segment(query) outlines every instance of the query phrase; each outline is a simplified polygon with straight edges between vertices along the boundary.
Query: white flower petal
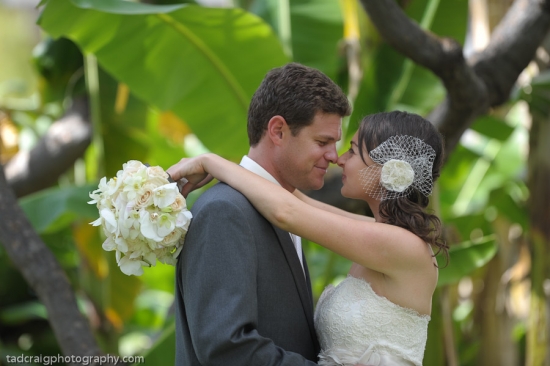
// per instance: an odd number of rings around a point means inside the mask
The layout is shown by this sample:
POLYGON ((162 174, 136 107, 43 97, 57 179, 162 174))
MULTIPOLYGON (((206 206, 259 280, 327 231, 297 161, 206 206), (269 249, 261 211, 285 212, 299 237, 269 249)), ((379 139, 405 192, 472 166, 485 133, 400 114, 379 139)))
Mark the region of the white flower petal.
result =
POLYGON ((102 248, 107 251, 112 251, 116 249, 116 245, 111 236, 109 236, 104 242, 102 245, 102 248))
POLYGON ((146 238, 151 239, 156 241, 160 241, 163 239, 157 233, 157 225, 155 221, 154 223, 155 218, 151 218, 152 214, 157 214, 155 213, 150 213, 144 210, 140 212, 140 231, 142 235, 146 238))
POLYGON ((102 223, 102 217, 99 217, 99 218, 92 222, 90 222, 91 225, 96 226, 100 226, 102 223))
POLYGON ((147 243, 150 249, 151 250, 155 250, 159 248, 159 242, 157 241, 152 240, 148 240, 147 243))
POLYGON ((178 257, 183 248, 183 245, 181 245, 177 248, 176 252, 173 253, 172 256, 175 260, 178 257))
POLYGON ((177 186, 177 183, 168 183, 170 184, 163 185, 154 189, 153 193, 154 203, 157 207, 162 208, 169 206, 176 200, 176 197, 179 193, 177 186))
POLYGON ((140 231, 135 229, 131 229, 130 232, 130 236, 129 234, 130 239, 134 240, 135 239, 139 236, 140 232, 140 231))
POLYGON ((186 209, 183 209, 178 215, 176 219, 176 226, 185 229, 183 230, 187 230, 189 225, 192 218, 192 213, 186 209))
POLYGON ((167 213, 163 213, 165 214, 160 215, 158 221, 158 225, 157 232, 159 236, 163 238, 174 230, 176 226, 176 221, 174 217, 167 213))
POLYGON ((142 266, 141 261, 136 260, 132 260, 127 257, 123 257, 119 262, 119 266, 122 272, 127 275, 134 275, 139 276, 143 274, 143 270, 142 266))
POLYGON ((104 220, 104 225, 106 230, 111 233, 115 233, 117 229, 117 223, 115 215, 111 210, 106 209, 102 209, 100 213, 101 216, 104 220))
POLYGON ((156 266, 156 262, 157 258, 154 252, 147 253, 149 254, 144 255, 144 260, 152 266, 156 266))
POLYGON ((128 250, 128 245, 126 241, 121 237, 117 237, 115 240, 115 242, 117 246, 117 250, 118 250, 123 253, 126 253, 128 250))

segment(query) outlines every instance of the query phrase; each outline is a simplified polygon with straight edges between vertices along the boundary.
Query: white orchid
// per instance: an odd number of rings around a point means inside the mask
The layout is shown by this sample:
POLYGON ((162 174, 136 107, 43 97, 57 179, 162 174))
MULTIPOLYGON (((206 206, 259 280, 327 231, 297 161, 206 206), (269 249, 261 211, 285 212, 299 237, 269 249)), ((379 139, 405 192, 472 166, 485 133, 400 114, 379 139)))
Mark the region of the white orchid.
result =
POLYGON ((187 231, 191 220, 192 219, 192 215, 190 211, 186 210, 181 210, 178 214, 176 218, 176 227, 181 228, 187 231))
POLYGON ((119 222, 119 227, 121 235, 128 238, 132 239, 136 239, 140 233, 140 214, 139 210, 127 206, 127 209, 124 215, 120 215, 119 222))
POLYGON ((118 226, 115 214, 109 209, 104 208, 100 210, 100 217, 96 220, 91 223, 93 226, 97 226, 102 225, 106 232, 112 234, 117 231, 118 226))
POLYGON ((153 196, 154 204, 161 209, 170 206, 176 199, 176 197, 179 193, 177 186, 177 183, 170 183, 161 186, 153 190, 153 196))
POLYGON ((176 226, 176 220, 171 214, 162 212, 142 210, 140 213, 140 230, 142 234, 145 238, 151 239, 157 242, 162 241, 164 237, 172 232, 176 226))
POLYGON ((136 174, 126 176, 123 181, 124 185, 123 192, 125 192, 128 200, 134 200, 138 195, 138 193, 147 181, 147 176, 145 166, 143 168, 134 173, 136 174))

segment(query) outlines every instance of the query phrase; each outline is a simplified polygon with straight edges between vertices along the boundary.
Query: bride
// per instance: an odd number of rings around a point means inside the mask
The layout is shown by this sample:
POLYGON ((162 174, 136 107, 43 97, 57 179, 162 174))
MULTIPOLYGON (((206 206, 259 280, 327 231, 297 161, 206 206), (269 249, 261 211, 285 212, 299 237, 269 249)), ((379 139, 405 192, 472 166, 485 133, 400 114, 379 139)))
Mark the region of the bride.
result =
POLYGON ((375 222, 341 215, 329 206, 309 198, 297 190, 293 194, 247 170, 214 154, 207 154, 189 159, 185 158, 167 170, 174 180, 188 179, 181 192, 185 195, 212 179, 208 174, 242 192, 261 214, 274 225, 319 244, 353 262, 347 278, 336 287, 328 286, 319 299, 315 313, 315 326, 322 349, 319 358, 319 365, 421 365, 427 338, 427 329, 431 314, 432 298, 438 279, 438 268, 432 248, 448 257, 447 246, 440 237, 440 220, 435 216, 425 211, 434 182, 438 178, 442 161, 443 147, 441 136, 431 124, 420 116, 404 112, 372 114, 364 118, 352 140, 348 151, 339 157, 337 163, 343 170, 342 196, 366 201, 373 212, 375 222))

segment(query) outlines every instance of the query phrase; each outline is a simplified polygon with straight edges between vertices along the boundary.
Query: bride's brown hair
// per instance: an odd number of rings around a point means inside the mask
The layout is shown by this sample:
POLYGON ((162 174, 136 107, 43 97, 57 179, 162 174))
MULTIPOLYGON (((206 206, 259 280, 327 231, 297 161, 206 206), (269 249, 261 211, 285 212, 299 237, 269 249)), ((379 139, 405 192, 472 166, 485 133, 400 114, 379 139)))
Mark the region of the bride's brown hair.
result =
MULTIPOLYGON (((439 176, 443 160, 443 137, 431 123, 418 115, 406 112, 394 111, 368 115, 362 119, 358 132, 358 145, 361 158, 365 163, 364 154, 373 150, 389 138, 396 135, 406 135, 415 137, 420 139, 433 148, 436 154, 432 170, 432 178, 434 183, 439 176), (363 151, 366 147, 367 152, 363 151)), ((448 246, 442 238, 442 225, 440 219, 435 215, 425 211, 430 200, 414 187, 407 196, 393 199, 387 199, 380 202, 379 212, 385 223, 401 227, 410 231, 431 245, 438 247, 436 255, 442 251, 448 261, 448 246)))

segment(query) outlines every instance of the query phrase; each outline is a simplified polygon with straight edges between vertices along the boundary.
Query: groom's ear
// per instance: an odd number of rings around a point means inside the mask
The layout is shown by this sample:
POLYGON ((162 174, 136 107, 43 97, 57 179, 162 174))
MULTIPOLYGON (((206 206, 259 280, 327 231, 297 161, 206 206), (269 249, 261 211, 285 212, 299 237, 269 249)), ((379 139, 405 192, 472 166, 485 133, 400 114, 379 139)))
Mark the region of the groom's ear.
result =
POLYGON ((267 135, 272 142, 277 146, 281 145, 283 139, 290 131, 285 119, 281 115, 276 115, 271 118, 268 123, 267 130, 267 135))

